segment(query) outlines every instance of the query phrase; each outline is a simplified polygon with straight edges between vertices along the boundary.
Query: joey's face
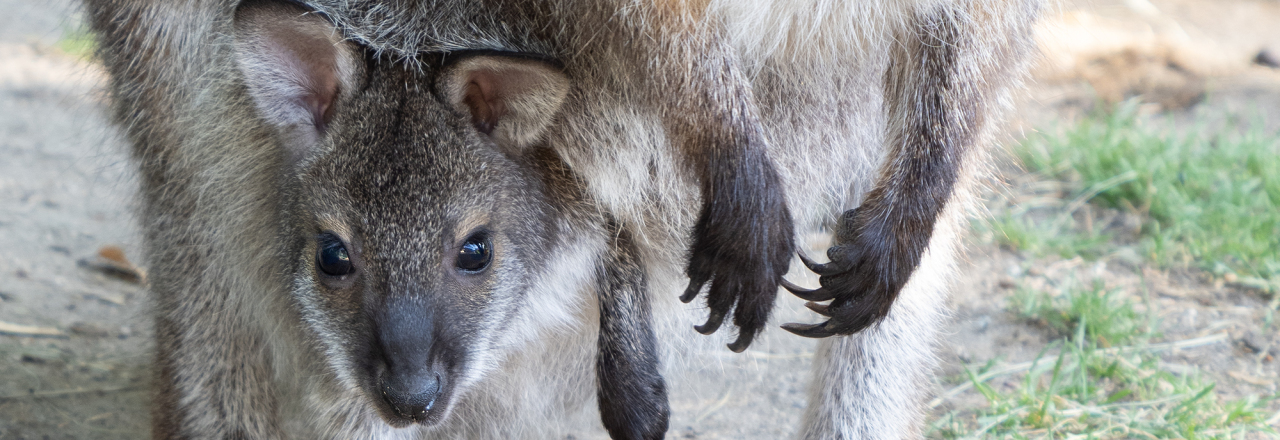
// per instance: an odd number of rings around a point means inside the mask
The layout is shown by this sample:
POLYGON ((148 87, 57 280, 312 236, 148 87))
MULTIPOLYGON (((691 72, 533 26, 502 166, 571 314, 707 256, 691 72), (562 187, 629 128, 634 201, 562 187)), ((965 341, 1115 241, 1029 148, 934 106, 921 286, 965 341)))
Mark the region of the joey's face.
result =
POLYGON ((260 117, 277 134, 286 171, 296 177, 297 201, 290 208, 299 247, 293 292, 306 324, 313 330, 336 377, 393 426, 440 423, 463 391, 494 365, 502 349, 496 345, 525 302, 527 283, 545 258, 550 228, 540 181, 520 159, 548 125, 567 92, 567 79, 553 65, 526 57, 485 54, 449 57, 450 62, 414 67, 375 57, 345 40, 330 23, 292 3, 259 0, 243 3, 237 10, 235 55, 246 89, 260 117))
POLYGON ((392 425, 439 422, 447 413, 458 390, 477 380, 487 365, 493 364, 494 341, 520 311, 527 282, 546 246, 548 230, 536 180, 498 149, 472 122, 469 116, 446 105, 432 89, 429 76, 395 66, 371 67, 365 86, 337 106, 326 142, 327 150, 305 166, 302 181, 304 213, 311 220, 303 235, 307 243, 300 258, 302 303, 315 308, 311 320, 326 321, 333 333, 343 335, 333 347, 349 377, 392 425))

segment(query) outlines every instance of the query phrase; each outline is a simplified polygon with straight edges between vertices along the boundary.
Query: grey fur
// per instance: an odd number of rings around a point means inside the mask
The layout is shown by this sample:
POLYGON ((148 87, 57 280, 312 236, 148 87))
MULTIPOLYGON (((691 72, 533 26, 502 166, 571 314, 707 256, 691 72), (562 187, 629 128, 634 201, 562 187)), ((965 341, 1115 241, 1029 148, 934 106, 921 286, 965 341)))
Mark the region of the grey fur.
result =
MULTIPOLYGON (((314 156, 293 158, 280 131, 261 116, 235 61, 234 0, 86 0, 112 82, 116 120, 126 127, 142 179, 142 219, 149 255, 157 334, 157 438, 547 438, 593 395, 596 265, 612 246, 604 214, 627 231, 645 274, 659 342, 697 337, 686 326, 695 319, 673 301, 685 284, 684 268, 704 197, 708 156, 725 149, 758 173, 776 172, 779 198, 760 206, 733 205, 768 225, 796 224, 779 238, 823 228, 836 229, 838 242, 852 242, 853 225, 840 214, 896 187, 887 184, 895 174, 912 183, 936 177, 908 166, 914 126, 942 114, 956 175, 954 185, 939 193, 939 214, 928 229, 907 231, 927 243, 914 272, 875 326, 821 342, 802 439, 919 437, 932 353, 970 189, 985 172, 985 149, 1025 65, 1036 0, 734 1, 363 2, 318 0, 308 3, 343 28, 349 43, 429 78, 436 67, 422 53, 478 48, 540 54, 562 61, 570 86, 550 125, 524 125, 511 144, 469 152, 457 148, 481 141, 449 138, 443 126, 472 137, 458 113, 432 103, 428 85, 384 98, 416 101, 418 132, 433 133, 446 161, 431 177, 405 167, 405 189, 382 201, 350 192, 369 182, 343 173, 409 163, 365 160, 377 149, 345 149, 349 138, 332 139, 314 156), (481 316, 463 321, 479 329, 447 417, 434 426, 390 427, 360 390, 349 351, 351 323, 333 316, 309 271, 314 253, 306 212, 340 212, 347 219, 410 225, 437 235, 457 226, 440 214, 474 212, 477 194, 491 194, 500 187, 498 200, 536 243, 510 244, 532 252, 506 268, 481 316), (913 71, 930 47, 954 47, 952 62, 936 65, 945 75, 913 71), (475 183, 462 178, 475 163, 507 164, 475 183)), ((375 226, 371 241, 397 249, 372 267, 384 279, 420 287, 437 281, 387 275, 417 268, 431 235, 375 226)), ((773 301, 771 294, 733 296, 735 322, 748 333, 764 319, 742 304, 773 301)), ((781 248, 765 237, 749 245, 751 265, 769 260, 781 248)), ((733 277, 717 271, 711 294, 733 277)), ((386 115, 385 106, 371 106, 363 114, 386 115)), ((349 125, 333 133, 356 134, 349 125)))

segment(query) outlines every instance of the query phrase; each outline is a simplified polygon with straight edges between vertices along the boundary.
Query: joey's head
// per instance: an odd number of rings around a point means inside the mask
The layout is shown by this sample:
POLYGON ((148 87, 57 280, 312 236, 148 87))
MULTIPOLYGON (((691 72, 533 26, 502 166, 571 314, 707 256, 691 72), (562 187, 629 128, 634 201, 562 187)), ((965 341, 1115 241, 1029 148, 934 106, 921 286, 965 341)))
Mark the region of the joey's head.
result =
POLYGON ((409 66, 376 57, 342 38, 326 20, 290 4, 258 1, 241 5, 236 15, 236 58, 258 115, 277 132, 295 201, 290 207, 296 253, 294 293, 304 319, 317 336, 333 371, 344 385, 360 393, 390 425, 435 424, 447 417, 452 403, 492 365, 503 333, 523 309, 528 280, 538 271, 549 246, 550 222, 539 179, 522 161, 520 152, 538 140, 566 94, 567 80, 555 67, 533 59, 489 54, 457 57, 443 65, 409 66))

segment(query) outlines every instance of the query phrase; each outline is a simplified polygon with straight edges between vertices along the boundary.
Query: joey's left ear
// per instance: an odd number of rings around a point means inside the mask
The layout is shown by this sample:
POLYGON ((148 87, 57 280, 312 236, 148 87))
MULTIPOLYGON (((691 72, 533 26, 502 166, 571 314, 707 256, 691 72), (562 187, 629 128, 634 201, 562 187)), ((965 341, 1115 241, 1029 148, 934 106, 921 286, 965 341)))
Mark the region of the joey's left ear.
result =
POLYGON ((459 111, 470 116, 476 129, 490 136, 501 147, 522 149, 538 141, 563 102, 569 87, 568 79, 561 69, 546 62, 523 58, 489 55, 477 55, 456 61, 444 70, 437 81, 437 86, 447 100, 459 111))

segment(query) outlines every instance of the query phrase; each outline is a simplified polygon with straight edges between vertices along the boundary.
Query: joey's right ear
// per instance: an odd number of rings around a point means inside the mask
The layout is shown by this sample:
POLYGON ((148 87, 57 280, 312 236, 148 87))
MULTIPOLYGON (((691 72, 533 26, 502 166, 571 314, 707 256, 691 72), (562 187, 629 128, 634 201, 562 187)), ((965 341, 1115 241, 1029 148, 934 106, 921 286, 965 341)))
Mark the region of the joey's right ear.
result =
POLYGON ((355 48, 349 43, 344 42, 340 33, 334 26, 316 13, 292 4, 276 1, 246 1, 239 6, 235 14, 235 47, 236 61, 261 117, 280 132, 290 165, 307 156, 317 147, 333 114, 333 108, 340 94, 352 90, 358 64, 355 48))

